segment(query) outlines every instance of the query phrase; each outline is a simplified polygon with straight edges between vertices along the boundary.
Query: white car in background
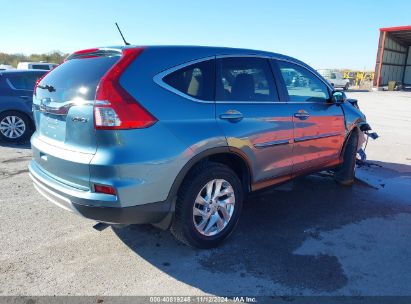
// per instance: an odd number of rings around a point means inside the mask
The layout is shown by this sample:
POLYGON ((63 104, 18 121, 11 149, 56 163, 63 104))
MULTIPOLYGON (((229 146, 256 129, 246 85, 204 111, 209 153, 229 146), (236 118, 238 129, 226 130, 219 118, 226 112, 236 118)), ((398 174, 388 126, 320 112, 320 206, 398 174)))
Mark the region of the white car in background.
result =
POLYGON ((348 90, 349 86, 349 79, 344 79, 342 73, 339 71, 327 69, 322 69, 318 70, 319 75, 320 74, 335 88, 341 88, 345 90, 348 90))
POLYGON ((58 65, 53 63, 37 62, 21 62, 17 64, 17 69, 25 69, 25 70, 29 69, 46 70, 50 70, 57 66, 58 65))
POLYGON ((12 65, 0 64, 0 70, 6 70, 15 69, 12 65))

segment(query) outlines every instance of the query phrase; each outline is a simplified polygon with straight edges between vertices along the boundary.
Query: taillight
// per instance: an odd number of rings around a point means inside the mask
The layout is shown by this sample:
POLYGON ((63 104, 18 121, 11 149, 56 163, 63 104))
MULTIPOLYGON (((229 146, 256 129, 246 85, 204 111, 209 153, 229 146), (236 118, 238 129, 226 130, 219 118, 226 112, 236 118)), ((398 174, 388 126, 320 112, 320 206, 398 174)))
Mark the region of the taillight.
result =
POLYGON ((141 53, 144 50, 140 48, 134 48, 132 49, 124 49, 122 56, 116 64, 104 75, 99 84, 96 93, 94 108, 94 124, 96 129, 108 130, 117 129, 124 129, 145 128, 154 124, 157 120, 132 97, 126 90, 122 88, 119 82, 121 75, 125 70, 141 53))

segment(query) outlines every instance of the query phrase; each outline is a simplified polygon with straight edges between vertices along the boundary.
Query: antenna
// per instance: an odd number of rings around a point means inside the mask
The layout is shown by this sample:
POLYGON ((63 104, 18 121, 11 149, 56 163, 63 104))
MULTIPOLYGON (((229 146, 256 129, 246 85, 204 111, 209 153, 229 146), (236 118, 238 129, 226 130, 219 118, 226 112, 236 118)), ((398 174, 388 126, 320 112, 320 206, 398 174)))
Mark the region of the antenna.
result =
POLYGON ((125 44, 125 45, 129 45, 131 44, 127 42, 124 37, 116 21, 115 24, 123 40, 125 44))

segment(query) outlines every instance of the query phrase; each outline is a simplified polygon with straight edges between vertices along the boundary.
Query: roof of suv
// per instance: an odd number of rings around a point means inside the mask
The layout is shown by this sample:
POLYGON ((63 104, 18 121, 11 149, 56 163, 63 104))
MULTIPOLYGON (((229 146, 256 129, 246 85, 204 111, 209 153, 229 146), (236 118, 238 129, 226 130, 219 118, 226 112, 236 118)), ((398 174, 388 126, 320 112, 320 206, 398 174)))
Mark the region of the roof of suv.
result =
POLYGON ((252 55, 263 56, 280 59, 292 61, 303 65, 309 67, 308 65, 301 61, 292 57, 277 53, 251 49, 223 47, 203 46, 177 45, 130 45, 126 46, 115 46, 99 47, 104 48, 121 49, 143 47, 141 48, 160 49, 164 49, 168 51, 176 51, 176 52, 184 50, 185 52, 192 53, 200 52, 203 54, 208 54, 208 56, 219 55, 252 55))

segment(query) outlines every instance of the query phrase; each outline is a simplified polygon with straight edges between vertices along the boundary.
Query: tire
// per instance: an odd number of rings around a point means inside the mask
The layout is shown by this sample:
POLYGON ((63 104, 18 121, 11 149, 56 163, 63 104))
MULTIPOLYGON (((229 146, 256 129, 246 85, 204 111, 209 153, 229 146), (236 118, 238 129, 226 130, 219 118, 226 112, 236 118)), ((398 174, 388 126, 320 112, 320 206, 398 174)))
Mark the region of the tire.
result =
POLYGON ((30 120, 27 115, 21 112, 17 111, 7 111, 0 113, 0 140, 7 142, 13 143, 26 141, 32 132, 31 124, 30 120))
POLYGON ((352 186, 354 182, 355 176, 355 169, 356 157, 358 145, 358 131, 354 130, 350 135, 346 144, 344 151, 343 158, 343 162, 340 168, 335 172, 334 177, 337 183, 344 186, 352 186))
POLYGON ((344 91, 348 91, 349 87, 349 86, 348 82, 344 87, 344 91))
POLYGON ((233 231, 238 222, 242 207, 243 199, 243 191, 241 182, 236 174, 228 167, 219 163, 209 162, 205 162, 200 164, 191 171, 185 179, 179 191, 176 203, 174 218, 170 229, 173 235, 180 241, 187 245, 198 248, 212 248, 217 246, 225 240, 233 231), (210 204, 207 203, 207 198, 216 194, 221 180, 221 193, 230 193, 227 195, 222 195, 219 199, 213 200, 208 200, 210 204), (212 187, 211 195, 207 195, 207 186, 212 187), (221 218, 215 224, 211 225, 217 217, 221 218), (222 202, 231 202, 226 204, 222 202), (225 205, 225 208, 220 205, 225 205))

